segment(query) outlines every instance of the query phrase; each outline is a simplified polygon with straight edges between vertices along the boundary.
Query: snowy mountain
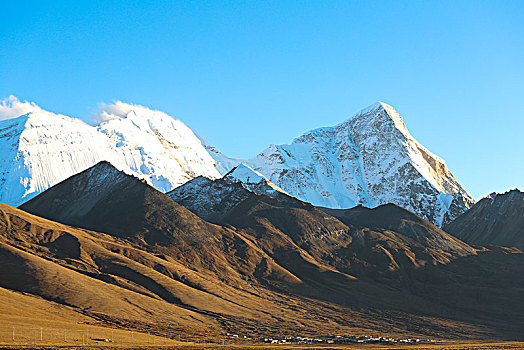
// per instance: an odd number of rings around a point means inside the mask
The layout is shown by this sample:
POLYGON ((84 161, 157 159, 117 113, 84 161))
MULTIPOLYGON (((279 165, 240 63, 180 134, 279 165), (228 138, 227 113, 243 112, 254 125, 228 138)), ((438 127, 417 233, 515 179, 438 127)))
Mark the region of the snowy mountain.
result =
POLYGON ((254 170, 245 164, 241 163, 226 174, 223 178, 226 182, 231 183, 239 182, 243 184, 248 190, 257 194, 263 194, 273 196, 279 193, 287 194, 283 190, 270 181, 260 173, 254 170))
POLYGON ((389 105, 379 102, 359 112, 339 125, 312 130, 297 138, 289 145, 272 145, 256 157, 245 162, 291 195, 315 205, 333 208, 348 208, 360 204, 370 207, 375 207, 382 204, 393 203, 413 211, 439 226, 450 221, 463 212, 474 202, 453 176, 442 159, 431 153, 410 135, 400 115, 389 105))
POLYGON ((286 193, 263 176, 246 165, 241 163, 230 171, 223 177, 219 179, 213 180, 200 176, 182 185, 167 193, 167 195, 178 203, 184 206, 202 218, 209 221, 215 222, 224 216, 241 202, 245 200, 253 194, 264 195, 274 197, 283 195, 289 197, 286 193))
MULTIPOLYGON (((138 106, 127 105, 129 110, 122 116, 114 116, 96 126, 89 125, 77 119, 52 113, 36 107, 26 114, 17 118, 0 121, 0 202, 15 205, 23 203, 51 186, 104 160, 111 162, 118 169, 145 180, 160 191, 166 192, 199 175, 214 178, 220 177, 214 161, 192 130, 181 122, 172 118, 166 114, 138 106)), ((11 100, 14 109, 23 102, 11 100)))
POLYGON ((108 161, 120 170, 143 179, 160 191, 167 192, 199 176, 214 179, 226 174, 240 164, 244 164, 228 175, 242 181, 248 189, 264 177, 270 180, 265 185, 278 187, 290 195, 315 205, 333 208, 348 208, 360 204, 371 207, 387 203, 393 203, 411 210, 439 226, 449 222, 467 209, 474 202, 452 175, 443 160, 431 153, 410 135, 400 115, 390 106, 384 103, 377 103, 361 111, 339 125, 317 129, 306 133, 287 145, 272 145, 253 159, 245 160, 227 157, 181 122, 162 112, 151 110, 145 107, 118 102, 105 108, 97 125, 93 126, 73 118, 48 112, 32 103, 22 102, 12 97, 0 104, 0 120, 25 113, 17 118, 0 121, 0 202, 17 205, 31 198, 53 185, 103 160, 108 161))

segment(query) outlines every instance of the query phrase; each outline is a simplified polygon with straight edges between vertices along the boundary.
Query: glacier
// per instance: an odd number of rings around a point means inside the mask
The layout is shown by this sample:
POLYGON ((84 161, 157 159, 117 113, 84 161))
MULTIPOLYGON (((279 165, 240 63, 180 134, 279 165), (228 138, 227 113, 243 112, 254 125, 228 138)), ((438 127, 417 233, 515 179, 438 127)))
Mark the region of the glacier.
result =
POLYGON ((30 199, 55 184, 104 160, 109 162, 121 171, 145 180, 151 185, 161 191, 166 192, 200 175, 212 178, 222 177, 216 169, 214 160, 191 129, 181 122, 163 113, 148 113, 145 109, 138 113, 132 110, 123 117, 110 119, 94 126, 77 119, 43 110, 39 108, 17 118, 0 121, 0 202, 16 206, 30 199))

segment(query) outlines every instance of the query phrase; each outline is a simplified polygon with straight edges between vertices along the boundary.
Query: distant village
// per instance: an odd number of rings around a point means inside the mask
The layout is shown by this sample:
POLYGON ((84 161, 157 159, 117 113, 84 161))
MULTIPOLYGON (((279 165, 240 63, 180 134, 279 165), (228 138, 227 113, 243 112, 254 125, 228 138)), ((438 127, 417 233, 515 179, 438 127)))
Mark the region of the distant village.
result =
POLYGON ((435 340, 427 339, 412 338, 398 339, 387 337, 379 337, 366 335, 362 336, 348 335, 340 335, 324 336, 316 338, 312 337, 293 336, 264 338, 255 339, 237 335, 238 334, 225 333, 224 336, 235 338, 250 340, 257 340, 261 342, 275 344, 318 344, 322 343, 329 344, 360 343, 433 343, 435 340))

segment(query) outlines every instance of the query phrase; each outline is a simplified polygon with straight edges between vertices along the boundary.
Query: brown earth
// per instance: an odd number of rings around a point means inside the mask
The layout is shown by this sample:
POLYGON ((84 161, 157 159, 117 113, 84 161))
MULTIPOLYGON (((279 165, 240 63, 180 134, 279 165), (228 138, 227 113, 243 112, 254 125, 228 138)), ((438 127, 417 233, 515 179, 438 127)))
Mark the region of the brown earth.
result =
POLYGON ((94 345, 81 346, 61 345, 26 345, 22 344, 12 345, 0 345, 0 349, 38 349, 42 350, 59 349, 87 349, 91 350, 100 349, 108 350, 119 349, 170 349, 205 350, 223 349, 224 350, 245 350, 249 349, 268 350, 290 350, 294 349, 323 350, 339 349, 356 350, 406 350, 410 349, 415 350, 503 350, 507 349, 515 350, 524 349, 524 343, 518 342, 489 342, 485 343, 479 342, 444 342, 440 343, 419 345, 421 344, 410 344, 404 345, 400 344, 390 345, 363 344, 337 345, 330 344, 322 345, 249 345, 224 345, 202 344, 182 344, 174 346, 165 346, 161 345, 155 346, 134 346, 94 345))
POLYGON ((237 205, 215 225, 207 222, 141 181, 117 171, 107 163, 102 163, 53 187, 22 206, 26 210, 56 221, 51 221, 5 205, 0 205, 0 287, 41 297, 45 302, 67 306, 68 310, 106 325, 161 334, 185 334, 188 340, 211 339, 226 331, 252 337, 309 336, 343 334, 450 339, 522 339, 524 326, 524 303, 521 297, 524 290, 524 256, 519 250, 473 248, 402 208, 386 205, 373 210, 359 208, 343 211, 329 211, 292 199, 278 199, 254 194, 237 205))

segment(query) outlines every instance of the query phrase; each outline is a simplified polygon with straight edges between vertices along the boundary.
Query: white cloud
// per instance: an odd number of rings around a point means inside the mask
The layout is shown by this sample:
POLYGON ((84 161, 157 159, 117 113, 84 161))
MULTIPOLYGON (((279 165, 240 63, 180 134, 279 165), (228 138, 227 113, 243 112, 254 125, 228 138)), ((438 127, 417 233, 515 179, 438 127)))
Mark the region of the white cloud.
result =
MULTIPOLYGON (((148 118, 155 117, 165 118, 170 116, 163 112, 140 105, 126 103, 121 101, 116 101, 112 103, 100 103, 98 109, 87 122, 92 125, 97 125, 108 120, 125 117, 132 111, 139 116, 143 116, 148 118)), ((63 116, 60 114, 56 114, 45 110, 33 102, 21 101, 15 96, 11 95, 8 97, 0 100, 0 121, 3 120, 12 119, 30 113, 38 113, 42 115, 53 116, 63 116)))
POLYGON ((157 110, 153 110, 147 107, 141 105, 129 104, 121 101, 117 101, 110 104, 105 103, 101 103, 99 110, 94 116, 94 122, 98 124, 105 121, 118 118, 122 118, 132 111, 134 111, 138 116, 145 115, 149 116, 170 117, 165 113, 157 110))
POLYGON ((29 102, 25 101, 21 102, 16 96, 10 95, 9 97, 4 99, 0 100, 0 120, 5 120, 15 118, 28 113, 35 112, 44 112, 41 108, 33 102, 29 102))

